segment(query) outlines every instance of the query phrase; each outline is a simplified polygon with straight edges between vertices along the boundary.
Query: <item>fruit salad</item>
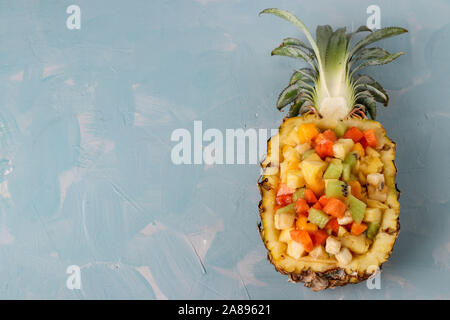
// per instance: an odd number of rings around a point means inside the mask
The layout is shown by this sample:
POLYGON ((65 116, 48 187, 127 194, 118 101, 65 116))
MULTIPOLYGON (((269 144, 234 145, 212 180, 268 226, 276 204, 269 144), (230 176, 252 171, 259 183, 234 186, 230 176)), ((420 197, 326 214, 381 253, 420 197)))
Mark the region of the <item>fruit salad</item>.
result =
POLYGON ((275 228, 279 230, 279 241, 286 244, 286 254, 295 259, 307 256, 318 259, 335 259, 339 265, 348 265, 355 256, 365 254, 369 249, 379 230, 388 193, 388 188, 384 181, 383 166, 377 143, 377 137, 373 129, 362 131, 355 127, 347 127, 343 122, 339 122, 335 129, 320 130, 314 123, 304 123, 292 130, 291 144, 283 145, 279 168, 280 177, 278 185, 274 218, 275 228))

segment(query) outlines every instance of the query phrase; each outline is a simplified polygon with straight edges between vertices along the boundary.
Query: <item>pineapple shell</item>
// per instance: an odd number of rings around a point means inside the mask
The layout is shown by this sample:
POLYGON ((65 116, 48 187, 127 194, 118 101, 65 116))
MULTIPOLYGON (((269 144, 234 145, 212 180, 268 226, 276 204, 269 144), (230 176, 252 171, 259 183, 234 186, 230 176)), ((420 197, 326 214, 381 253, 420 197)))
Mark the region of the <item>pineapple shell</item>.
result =
MULTIPOLYGON (((263 174, 260 178, 258 184, 262 199, 259 204, 259 209, 261 220, 259 231, 268 253, 268 259, 280 273, 288 275, 291 281, 298 282, 304 282, 305 286, 315 291, 341 286, 351 283, 357 283, 367 279, 374 274, 389 257, 400 230, 399 217, 400 206, 398 200, 399 192, 396 187, 395 181, 396 169, 394 162, 395 158, 395 143, 388 138, 383 127, 379 122, 371 120, 349 119, 344 121, 348 128, 354 126, 362 130, 374 129, 379 143, 379 150, 384 167, 385 183, 388 188, 388 197, 386 203, 389 208, 385 210, 379 232, 374 239, 369 251, 362 255, 354 256, 353 260, 347 266, 341 266, 333 259, 316 259, 309 256, 300 258, 296 260, 286 254, 286 244, 278 241, 280 231, 274 227, 274 210, 276 194, 280 174, 263 174)), ((315 123, 320 130, 333 129, 337 125, 335 120, 319 118, 315 115, 308 114, 301 117, 286 118, 279 129, 279 133, 268 140, 266 159, 261 164, 263 171, 268 167, 274 167, 279 166, 278 161, 281 157, 281 151, 290 133, 299 125, 303 123, 315 123), (279 143, 278 150, 272 151, 272 143, 279 143), (273 153, 279 151, 278 157, 273 153)))

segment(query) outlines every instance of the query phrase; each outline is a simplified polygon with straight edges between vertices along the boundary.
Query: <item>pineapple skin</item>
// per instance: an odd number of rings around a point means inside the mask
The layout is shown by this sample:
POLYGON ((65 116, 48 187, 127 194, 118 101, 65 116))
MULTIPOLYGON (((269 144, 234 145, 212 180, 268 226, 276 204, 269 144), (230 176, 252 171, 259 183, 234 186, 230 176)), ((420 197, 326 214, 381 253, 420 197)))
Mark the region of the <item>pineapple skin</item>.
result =
MULTIPOLYGON (((396 168, 394 163, 396 145, 386 135, 385 130, 379 122, 371 120, 348 119, 343 122, 349 127, 355 126, 363 130, 374 129, 378 140, 383 144, 380 152, 384 167, 385 183, 389 189, 386 203, 389 207, 384 213, 380 230, 367 254, 355 257, 349 265, 339 266, 334 260, 328 259, 319 260, 308 257, 300 258, 298 262, 285 254, 286 245, 278 241, 279 231, 275 229, 273 220, 276 191, 279 178, 278 174, 274 175, 262 175, 257 183, 262 198, 258 205, 261 221, 258 225, 260 235, 268 252, 268 259, 278 272, 289 276, 290 280, 294 282, 304 282, 305 286, 314 291, 320 291, 328 288, 332 288, 366 280, 376 272, 389 257, 392 251, 400 230, 399 214, 400 208, 398 200, 400 193, 395 183, 396 168)), ((278 153, 280 153, 288 134, 299 124, 313 122, 321 129, 333 129, 337 122, 327 119, 321 119, 314 115, 306 115, 299 117, 285 118, 279 129, 279 133, 268 140, 266 158, 261 164, 263 171, 267 167, 280 165, 276 161, 282 157, 272 154, 271 146, 274 141, 279 145, 278 153)))

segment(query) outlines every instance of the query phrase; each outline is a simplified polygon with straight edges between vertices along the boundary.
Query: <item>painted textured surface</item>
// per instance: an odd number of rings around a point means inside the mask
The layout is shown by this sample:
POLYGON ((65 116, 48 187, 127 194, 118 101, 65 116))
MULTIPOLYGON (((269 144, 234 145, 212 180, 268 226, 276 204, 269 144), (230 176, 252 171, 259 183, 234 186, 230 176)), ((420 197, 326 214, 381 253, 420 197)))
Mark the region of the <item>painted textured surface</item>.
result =
POLYGON ((397 145, 398 184, 401 190, 401 232, 391 259, 384 266, 380 290, 368 290, 365 283, 316 294, 299 285, 289 283, 266 261, 266 252, 256 230, 259 197, 256 185, 259 169, 256 165, 175 166, 170 160, 172 130, 180 128, 192 130, 193 120, 202 120, 204 128, 277 128, 282 116, 274 108, 275 99, 296 63, 287 59, 270 57, 269 52, 285 36, 295 36, 299 34, 292 26, 275 18, 256 16, 261 9, 275 6, 293 11, 310 27, 320 24, 357 26, 366 22, 366 8, 372 1, 345 1, 338 6, 335 1, 114 1, 76 1, 82 11, 81 30, 68 30, 65 25, 67 7, 72 1, 2 1, 0 5, 0 167, 1 171, 0 266, 0 298, 135 298, 212 298, 334 299, 349 298, 450 298, 449 280, 450 256, 449 222, 450 158, 449 62, 446 54, 450 48, 449 1, 435 1, 432 7, 425 1, 380 1, 382 26, 399 25, 411 30, 409 35, 383 42, 387 49, 405 51, 406 55, 390 66, 369 70, 391 92, 391 108, 380 110, 379 117, 397 145), (81 266, 82 290, 66 289, 66 267, 73 264, 81 266))

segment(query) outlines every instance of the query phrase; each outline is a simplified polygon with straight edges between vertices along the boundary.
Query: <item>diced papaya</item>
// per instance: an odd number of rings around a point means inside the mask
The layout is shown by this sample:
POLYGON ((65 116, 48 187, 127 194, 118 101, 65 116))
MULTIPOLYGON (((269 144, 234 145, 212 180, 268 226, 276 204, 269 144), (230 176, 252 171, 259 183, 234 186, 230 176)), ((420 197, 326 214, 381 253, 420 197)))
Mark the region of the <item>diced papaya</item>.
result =
POLYGON ((369 130, 364 131, 364 137, 367 142, 368 146, 373 147, 371 148, 376 148, 377 144, 377 140, 375 132, 373 129, 369 129, 369 130))
POLYGON ((283 183, 280 183, 278 187, 277 196, 278 197, 284 195, 292 195, 296 190, 292 188, 287 187, 287 185, 283 183))
POLYGON ((310 235, 313 241, 313 245, 316 246, 321 245, 325 242, 328 237, 328 235, 325 231, 321 230, 319 230, 311 234, 310 235))
POLYGON ((308 252, 311 252, 314 248, 313 242, 309 233, 305 230, 292 230, 290 233, 291 237, 294 241, 298 242, 303 245, 304 249, 308 252))
POLYGON ((315 150, 318 155, 323 159, 327 157, 332 157, 334 156, 333 147, 333 143, 331 140, 325 139, 323 140, 315 146, 315 150))
POLYGON ((321 205, 323 207, 327 204, 328 200, 326 197, 326 195, 322 195, 319 199, 318 201, 321 205))
POLYGON ((277 196, 276 199, 276 204, 281 206, 282 207, 292 203, 292 195, 286 194, 285 195, 277 196))
POLYGON ((313 191, 309 189, 306 189, 305 192, 305 200, 310 204, 315 204, 317 201, 317 199, 313 191))
POLYGON ((330 230, 335 234, 337 234, 339 229, 339 224, 337 220, 337 218, 334 218, 330 220, 325 227, 326 230, 330 230))
POLYGON ((328 214, 337 218, 342 218, 345 214, 346 208, 347 208, 345 203, 338 199, 332 198, 328 200, 327 204, 323 209, 324 212, 328 214))
POLYGON ((353 222, 351 226, 351 228, 350 232, 354 235, 356 235, 356 236, 361 234, 367 229, 367 225, 364 223, 359 223, 353 222))
POLYGON ((320 203, 321 202, 317 202, 311 207, 318 210, 322 210, 322 207, 320 203))
POLYGON ((308 214, 309 207, 305 199, 301 198, 298 198, 296 202, 296 212, 298 216, 303 215, 303 216, 307 216, 308 214))
POLYGON ((348 129, 344 136, 345 139, 352 139, 355 143, 360 141, 364 136, 364 134, 359 129, 355 127, 350 127, 352 128, 348 129))

